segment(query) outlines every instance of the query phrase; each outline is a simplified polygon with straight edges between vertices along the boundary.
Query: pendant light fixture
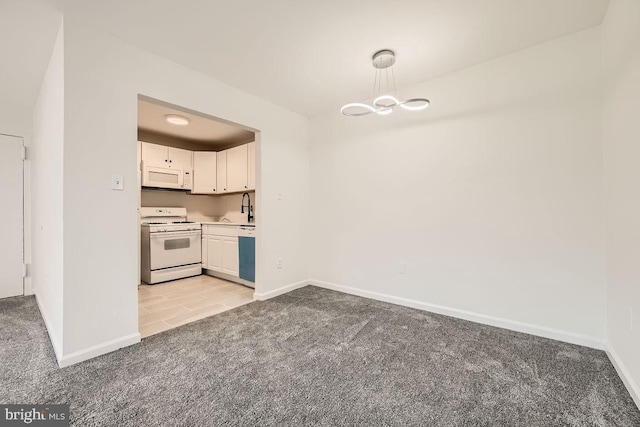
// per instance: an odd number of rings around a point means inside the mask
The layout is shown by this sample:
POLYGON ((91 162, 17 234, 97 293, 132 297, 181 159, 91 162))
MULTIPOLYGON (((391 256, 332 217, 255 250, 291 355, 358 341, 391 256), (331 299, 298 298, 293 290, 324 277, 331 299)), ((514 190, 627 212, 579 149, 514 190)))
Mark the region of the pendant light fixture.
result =
POLYGON ((372 105, 361 103, 348 103, 341 108, 341 113, 346 116, 363 116, 375 113, 379 115, 386 115, 392 113, 395 107, 398 106, 406 110, 417 111, 426 109, 431 102, 425 98, 412 98, 402 101, 398 100, 394 95, 396 90, 393 68, 396 59, 394 50, 384 49, 375 53, 372 58, 372 64, 375 69, 374 88, 374 99, 372 105), (381 89, 385 89, 384 93, 381 89))

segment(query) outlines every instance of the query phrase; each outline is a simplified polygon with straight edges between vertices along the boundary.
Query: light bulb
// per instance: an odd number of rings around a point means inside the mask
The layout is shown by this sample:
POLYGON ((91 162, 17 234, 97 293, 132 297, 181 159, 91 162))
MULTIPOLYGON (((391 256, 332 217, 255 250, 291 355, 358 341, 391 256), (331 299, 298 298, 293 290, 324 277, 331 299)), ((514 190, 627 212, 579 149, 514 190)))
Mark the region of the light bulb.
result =
POLYGON ((169 115, 165 115, 165 119, 168 123, 176 125, 185 126, 189 124, 190 120, 186 117, 179 115, 171 114, 167 114, 169 115))

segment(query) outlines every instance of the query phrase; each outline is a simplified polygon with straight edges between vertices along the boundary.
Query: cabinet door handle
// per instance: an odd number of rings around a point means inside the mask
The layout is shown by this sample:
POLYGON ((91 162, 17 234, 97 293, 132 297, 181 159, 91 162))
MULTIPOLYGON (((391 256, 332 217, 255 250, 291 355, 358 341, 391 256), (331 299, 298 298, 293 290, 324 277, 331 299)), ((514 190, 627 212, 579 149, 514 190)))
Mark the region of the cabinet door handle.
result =
POLYGON ((244 188, 247 189, 247 186, 245 184, 244 188))
POLYGON ((215 190, 217 189, 213 189, 213 192, 217 191, 215 190))
POLYGON ((163 160, 166 162, 168 162, 168 159, 163 160))

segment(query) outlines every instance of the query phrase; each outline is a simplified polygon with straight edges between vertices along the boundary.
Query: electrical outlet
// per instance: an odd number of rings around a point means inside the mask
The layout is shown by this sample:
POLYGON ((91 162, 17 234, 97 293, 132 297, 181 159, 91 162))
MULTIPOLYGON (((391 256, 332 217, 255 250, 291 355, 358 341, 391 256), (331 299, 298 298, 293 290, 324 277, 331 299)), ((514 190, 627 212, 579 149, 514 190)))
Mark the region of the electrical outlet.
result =
POLYGON ((282 269, 283 267, 283 262, 282 258, 278 258, 277 261, 277 267, 278 269, 282 269))
POLYGON ((283 200, 284 198, 284 193, 281 191, 280 190, 277 194, 277 200, 283 200))

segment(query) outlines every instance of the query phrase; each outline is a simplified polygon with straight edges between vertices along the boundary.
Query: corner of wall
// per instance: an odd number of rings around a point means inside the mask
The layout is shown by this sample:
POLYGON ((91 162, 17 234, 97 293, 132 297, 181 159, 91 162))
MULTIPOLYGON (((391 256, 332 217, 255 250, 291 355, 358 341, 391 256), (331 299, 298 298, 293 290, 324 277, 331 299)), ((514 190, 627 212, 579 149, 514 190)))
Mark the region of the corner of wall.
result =
POLYGON ((640 408, 640 386, 636 383, 622 360, 611 344, 607 342, 605 351, 611 362, 624 384, 638 408, 640 408))
POLYGON ((58 337, 52 324, 51 319, 47 311, 36 294, 36 301, 42 318, 46 328, 54 351, 59 366, 62 359, 62 337, 58 337))

